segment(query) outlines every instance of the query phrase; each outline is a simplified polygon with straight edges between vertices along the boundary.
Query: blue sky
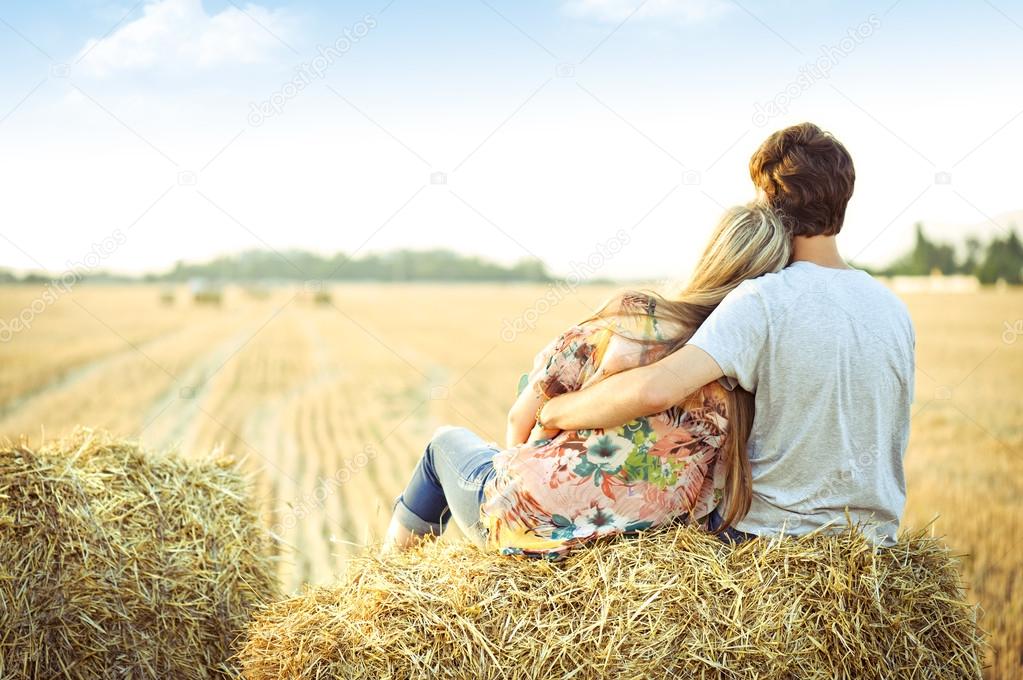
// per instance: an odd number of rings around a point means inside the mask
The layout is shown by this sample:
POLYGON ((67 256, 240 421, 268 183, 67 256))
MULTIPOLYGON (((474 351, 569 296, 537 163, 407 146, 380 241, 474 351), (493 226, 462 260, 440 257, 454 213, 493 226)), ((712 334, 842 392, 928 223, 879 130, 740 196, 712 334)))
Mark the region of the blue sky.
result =
POLYGON ((906 245, 918 218, 949 238, 961 238, 967 228, 997 234, 1023 207, 1019 149, 1023 148, 1023 3, 1002 0, 963 2, 883 1, 586 0, 418 2, 228 2, 208 0, 77 1, 0 4, 0 178, 7 190, 0 206, 0 266, 61 270, 119 228, 127 237, 101 266, 136 272, 253 247, 347 252, 442 246, 505 260, 537 255, 563 274, 623 229, 630 242, 594 275, 682 277, 722 207, 751 198, 745 163, 759 142, 775 128, 809 118, 836 133, 853 152, 860 177, 841 242, 859 262, 883 263, 906 245), (321 70, 309 75, 321 48, 340 48, 321 70))

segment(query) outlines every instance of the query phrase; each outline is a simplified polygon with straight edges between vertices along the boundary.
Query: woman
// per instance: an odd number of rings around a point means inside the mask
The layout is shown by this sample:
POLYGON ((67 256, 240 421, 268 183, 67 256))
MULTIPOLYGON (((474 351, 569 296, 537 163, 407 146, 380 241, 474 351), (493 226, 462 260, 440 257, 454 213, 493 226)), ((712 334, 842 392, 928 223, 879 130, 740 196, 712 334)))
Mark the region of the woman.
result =
POLYGON ((508 417, 507 448, 502 451, 462 428, 440 428, 429 443, 406 489, 396 501, 384 549, 403 549, 422 537, 439 535, 452 516, 466 535, 486 547, 506 553, 554 558, 564 555, 574 547, 603 536, 633 532, 678 521, 693 523, 718 532, 726 531, 747 512, 751 496, 749 463, 744 449, 753 417, 752 395, 739 390, 729 392, 716 383, 705 386, 686 401, 663 412, 609 429, 551 432, 536 419, 545 400, 565 392, 579 390, 611 374, 654 362, 683 346, 721 300, 742 281, 784 268, 790 259, 791 241, 777 216, 763 204, 752 204, 729 209, 716 227, 689 283, 675 299, 631 291, 614 297, 595 316, 570 329, 541 352, 508 417))

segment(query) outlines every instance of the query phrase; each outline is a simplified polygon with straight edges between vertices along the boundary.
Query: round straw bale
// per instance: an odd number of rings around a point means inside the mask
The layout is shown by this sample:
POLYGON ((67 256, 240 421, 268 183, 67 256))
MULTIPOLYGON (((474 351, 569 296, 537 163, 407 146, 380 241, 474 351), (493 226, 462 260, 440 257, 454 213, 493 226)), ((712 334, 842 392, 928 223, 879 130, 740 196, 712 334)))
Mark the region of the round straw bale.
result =
POLYGON ((247 496, 247 482, 229 460, 213 457, 199 462, 146 454, 135 444, 117 440, 106 434, 81 429, 68 439, 35 449, 24 445, 0 444, 0 678, 221 678, 238 674, 230 660, 254 606, 272 600, 277 594, 268 548, 247 496))
POLYGON ((876 548, 852 530, 841 535, 753 541, 732 548, 698 530, 680 527, 594 545, 556 564, 480 552, 471 545, 441 542, 400 556, 357 558, 335 586, 315 588, 267 607, 254 618, 240 656, 246 679, 519 678, 821 678, 890 679, 979 678, 983 644, 973 607, 965 602, 956 563, 939 541, 921 534, 905 535, 893 549, 876 548))

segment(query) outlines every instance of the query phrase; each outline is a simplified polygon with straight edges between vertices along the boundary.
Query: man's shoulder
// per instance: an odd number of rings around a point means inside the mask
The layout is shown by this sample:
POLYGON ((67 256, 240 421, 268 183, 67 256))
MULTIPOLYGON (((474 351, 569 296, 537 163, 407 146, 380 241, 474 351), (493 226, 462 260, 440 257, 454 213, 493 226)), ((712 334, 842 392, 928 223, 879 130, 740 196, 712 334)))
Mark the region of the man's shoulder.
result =
MULTIPOLYGON (((885 285, 864 271, 851 269, 847 270, 830 269, 806 263, 794 263, 779 271, 744 281, 729 296, 737 299, 755 296, 768 311, 775 307, 791 309, 794 301, 808 295, 823 295, 837 302, 854 303, 856 308, 868 308, 879 311, 885 310, 891 315, 900 317, 910 324, 908 308, 902 300, 885 285)), ((850 304, 842 304, 847 308, 850 304)))
POLYGON ((766 274, 743 282, 736 290, 748 295, 758 295, 764 298, 782 297, 807 293, 821 293, 847 291, 854 291, 858 294, 866 294, 904 308, 902 301, 886 286, 865 271, 853 269, 831 269, 803 262, 796 262, 776 272, 766 274))
POLYGON ((841 290, 841 286, 847 287, 847 294, 857 300, 861 305, 878 311, 886 310, 889 314, 902 318, 910 324, 910 316, 908 308, 904 301, 893 292, 891 288, 867 272, 860 270, 853 270, 850 276, 837 277, 835 282, 831 284, 833 290, 841 290))
POLYGON ((867 288, 878 298, 908 317, 909 315, 908 308, 904 301, 888 286, 884 284, 876 278, 868 274, 864 273, 863 279, 867 288))
POLYGON ((766 304, 772 301, 789 295, 799 290, 801 286, 799 274, 794 270, 790 271, 792 267, 787 267, 779 271, 765 274, 758 277, 744 280, 727 296, 735 300, 753 298, 757 298, 766 304))

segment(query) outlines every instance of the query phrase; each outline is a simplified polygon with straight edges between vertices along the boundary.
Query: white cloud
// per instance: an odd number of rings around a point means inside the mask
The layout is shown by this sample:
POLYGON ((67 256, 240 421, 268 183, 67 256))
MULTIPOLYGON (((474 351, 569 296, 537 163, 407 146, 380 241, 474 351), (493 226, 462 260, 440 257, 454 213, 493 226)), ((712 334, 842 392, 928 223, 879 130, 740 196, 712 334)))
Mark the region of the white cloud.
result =
POLYGON ((608 22, 621 22, 634 14, 634 18, 665 19, 687 24, 695 23, 718 16, 732 9, 733 5, 725 0, 647 0, 643 2, 639 0, 566 0, 565 9, 571 14, 584 17, 591 17, 608 22))
POLYGON ((252 3, 241 8, 233 5, 216 14, 207 14, 200 0, 156 0, 146 5, 140 18, 126 24, 104 38, 89 40, 77 57, 83 70, 97 76, 104 76, 119 71, 160 70, 183 72, 228 64, 246 64, 264 62, 284 48, 281 41, 288 38, 290 23, 281 11, 274 11, 252 3))

